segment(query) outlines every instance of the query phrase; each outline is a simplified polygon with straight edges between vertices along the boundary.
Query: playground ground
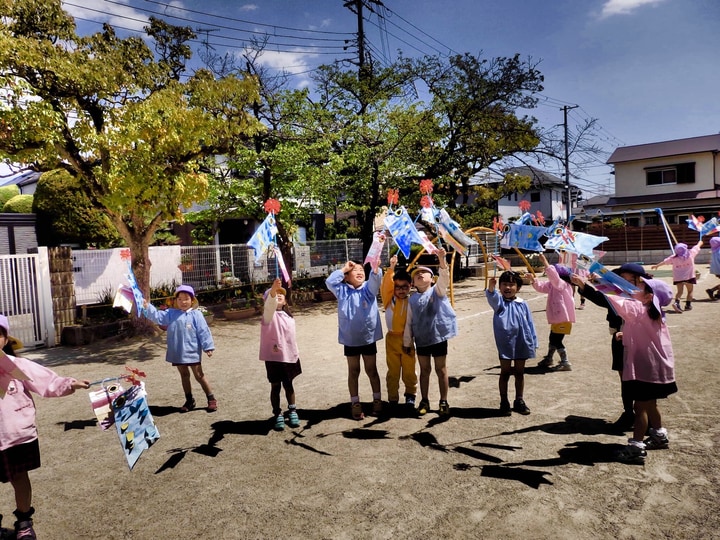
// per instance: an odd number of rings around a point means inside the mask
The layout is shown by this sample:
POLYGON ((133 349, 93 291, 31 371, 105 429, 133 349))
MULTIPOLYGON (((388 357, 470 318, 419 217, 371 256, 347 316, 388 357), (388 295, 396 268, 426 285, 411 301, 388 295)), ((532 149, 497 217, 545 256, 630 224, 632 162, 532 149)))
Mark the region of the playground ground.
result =
MULTIPOLYGON (((82 348, 63 347, 29 352, 25 355, 64 374, 93 381, 122 373, 125 364, 145 370, 149 403, 162 438, 129 471, 115 433, 98 428, 85 390, 61 399, 36 399, 43 466, 32 473, 36 530, 40 539, 169 539, 320 538, 324 539, 495 538, 576 539, 717 538, 720 521, 717 512, 720 446, 717 400, 720 390, 718 359, 720 302, 709 302, 704 290, 718 281, 703 267, 693 312, 666 315, 674 346, 679 393, 660 403, 671 441, 671 449, 649 452, 645 466, 617 464, 612 455, 628 438, 611 426, 620 413, 619 378, 610 369, 610 340, 604 311, 588 303, 566 341, 573 372, 556 373, 527 372, 525 397, 532 415, 497 416, 499 367, 492 332, 492 314, 484 297, 482 278, 457 283, 455 293, 460 335, 449 343, 450 418, 440 418, 434 411, 421 419, 405 412, 357 422, 350 420, 344 359, 337 338, 335 303, 325 302, 296 311, 303 374, 295 382, 302 427, 274 433, 270 424, 269 388, 262 363, 257 360, 259 320, 214 323, 217 353, 203 363, 219 402, 219 411, 211 414, 202 409, 179 414, 183 398, 176 370, 164 362, 164 336, 98 343, 82 348)), ((545 297, 524 286, 520 295, 530 303, 544 351, 549 330, 544 313, 545 297)), ((14 504, 11 486, 3 483, 0 510, 9 524, 14 504)), ((371 395, 366 376, 361 376, 361 398, 368 407, 371 395)), ((378 357, 385 399, 384 342, 378 357)), ((430 393, 433 408, 438 404, 437 381, 433 374, 430 393)))

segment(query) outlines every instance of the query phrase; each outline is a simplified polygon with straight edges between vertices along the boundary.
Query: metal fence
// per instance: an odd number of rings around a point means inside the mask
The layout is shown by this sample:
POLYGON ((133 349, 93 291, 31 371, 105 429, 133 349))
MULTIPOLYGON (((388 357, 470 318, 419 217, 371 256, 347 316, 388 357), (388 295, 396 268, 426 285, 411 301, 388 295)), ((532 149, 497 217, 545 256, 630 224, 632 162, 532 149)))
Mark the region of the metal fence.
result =
MULTIPOLYGON (((152 288, 171 288, 182 283, 189 284, 199 291, 238 286, 253 283, 264 283, 272 281, 278 273, 274 254, 268 253, 256 262, 253 249, 244 244, 229 244, 208 246, 166 246, 150 247, 149 254, 151 263, 150 284, 152 288)), ((128 265, 120 256, 125 248, 104 250, 74 250, 72 254, 77 305, 107 303, 121 284, 127 284, 128 265)), ((333 240, 309 242, 302 244, 296 243, 293 248, 293 277, 299 278, 316 277, 327 275, 350 259, 363 260, 362 240, 357 239, 333 240)), ((386 245, 382 258, 382 265, 388 265, 390 247, 386 245)))

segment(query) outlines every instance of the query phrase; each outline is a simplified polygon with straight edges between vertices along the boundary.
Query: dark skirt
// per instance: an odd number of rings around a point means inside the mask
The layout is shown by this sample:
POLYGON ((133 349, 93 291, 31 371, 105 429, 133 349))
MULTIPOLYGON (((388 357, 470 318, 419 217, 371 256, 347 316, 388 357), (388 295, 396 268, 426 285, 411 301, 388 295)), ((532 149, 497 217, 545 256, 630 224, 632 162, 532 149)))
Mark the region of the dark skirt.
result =
POLYGON ((294 378, 301 374, 302 370, 299 358, 297 362, 293 363, 266 361, 265 364, 268 380, 271 384, 280 383, 288 384, 292 382, 294 378))
POLYGON ((358 346, 344 346, 344 356, 348 357, 350 356, 377 355, 377 347, 376 342, 374 342, 366 345, 358 346))
POLYGON ((13 477, 20 473, 36 469, 40 467, 40 459, 39 444, 37 438, 35 440, 0 451, 0 458, 2 465, 0 468, 0 482, 5 483, 9 482, 13 477))
POLYGON ((633 380, 631 381, 622 381, 622 392, 624 396, 635 401, 648 401, 667 398, 670 395, 679 391, 675 382, 662 384, 654 383, 650 383, 642 381, 633 380))

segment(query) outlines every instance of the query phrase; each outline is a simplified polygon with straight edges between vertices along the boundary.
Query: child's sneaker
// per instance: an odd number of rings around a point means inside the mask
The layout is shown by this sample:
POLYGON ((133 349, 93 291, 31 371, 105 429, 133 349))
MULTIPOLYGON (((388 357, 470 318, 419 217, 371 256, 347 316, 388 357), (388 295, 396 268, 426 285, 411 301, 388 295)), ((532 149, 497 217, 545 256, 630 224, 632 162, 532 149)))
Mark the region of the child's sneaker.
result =
POLYGON ((189 412, 189 411, 194 409, 196 405, 194 398, 188 398, 190 399, 186 399, 186 401, 180 409, 180 412, 183 413, 189 412))
POLYGON ((706 292, 709 297, 710 300, 713 301, 717 298, 714 297, 714 290, 712 289, 706 289, 706 292))
POLYGON ((628 464, 644 464, 647 454, 646 450, 635 445, 629 444, 615 453, 615 456, 618 461, 628 464))
POLYGON ((373 416, 377 416, 381 414, 383 409, 382 402, 380 399, 374 399, 372 403, 372 412, 373 416))
POLYGON ((426 414, 430 411, 430 405, 428 400, 422 399, 418 407, 417 412, 420 416, 422 416, 426 414))
POLYGON ((646 449, 648 450, 667 449, 669 446, 669 441, 666 433, 657 433, 657 431, 652 428, 650 430, 650 435, 644 442, 646 449))
POLYGON ((551 356, 546 356, 542 358, 540 362, 538 362, 537 367, 542 368, 549 369, 552 365, 553 360, 551 356))
POLYGON ((283 414, 281 413, 275 417, 275 422, 273 428, 274 430, 279 431, 283 431, 285 428, 285 420, 283 414))
POLYGON ((571 363, 567 362, 560 362, 559 364, 551 368, 552 371, 557 372, 572 371, 571 363))
POLYGON ((299 417, 296 410, 295 409, 291 409, 288 415, 288 425, 292 428, 296 428, 300 427, 300 424, 299 417))
POLYGON ((691 302, 686 302, 685 305, 684 309, 685 311, 689 311, 692 310, 692 306, 691 302))
POLYGON ((530 415, 530 410, 527 406, 522 398, 517 398, 519 399, 515 399, 513 406, 513 410, 518 413, 524 415, 530 415))
POLYGON ((356 402, 351 404, 351 408, 352 418, 355 420, 362 420, 365 418, 363 413, 362 406, 360 402, 356 402))
POLYGON ((438 414, 441 416, 448 416, 449 414, 449 405, 447 401, 442 399, 439 403, 439 407, 438 414))
POLYGON ((209 399, 208 402, 207 411, 210 412, 216 412, 218 408, 217 400, 215 399, 209 399))
POLYGON ((32 519, 27 521, 20 521, 15 523, 15 538, 18 540, 36 540, 36 535, 32 525, 33 525, 32 519))
POLYGON ((499 411, 502 416, 511 416, 512 412, 510 402, 506 399, 502 399, 500 405, 499 411))
POLYGON ((674 311, 678 313, 682 313, 683 311, 680 305, 680 301, 679 300, 675 300, 673 304, 673 307, 674 311))
POLYGON ((416 396, 411 394, 405 394, 405 404, 410 407, 415 407, 416 400, 416 396))

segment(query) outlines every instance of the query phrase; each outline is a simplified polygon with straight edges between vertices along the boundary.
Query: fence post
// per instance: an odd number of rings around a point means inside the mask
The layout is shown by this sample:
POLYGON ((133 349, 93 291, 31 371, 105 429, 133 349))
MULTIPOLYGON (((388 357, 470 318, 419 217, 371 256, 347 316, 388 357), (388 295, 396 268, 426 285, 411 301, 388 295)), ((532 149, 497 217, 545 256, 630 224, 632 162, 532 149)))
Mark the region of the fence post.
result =
POLYGON ((44 337, 46 346, 51 347, 56 345, 56 335, 54 321, 52 293, 51 288, 50 269, 48 252, 48 248, 43 245, 38 248, 38 295, 42 309, 38 316, 43 317, 46 334, 44 337))
POLYGON ((349 243, 348 245, 349 239, 346 238, 344 241, 345 247, 345 251, 346 255, 345 257, 345 261, 349 261, 350 260, 349 247, 349 243))

